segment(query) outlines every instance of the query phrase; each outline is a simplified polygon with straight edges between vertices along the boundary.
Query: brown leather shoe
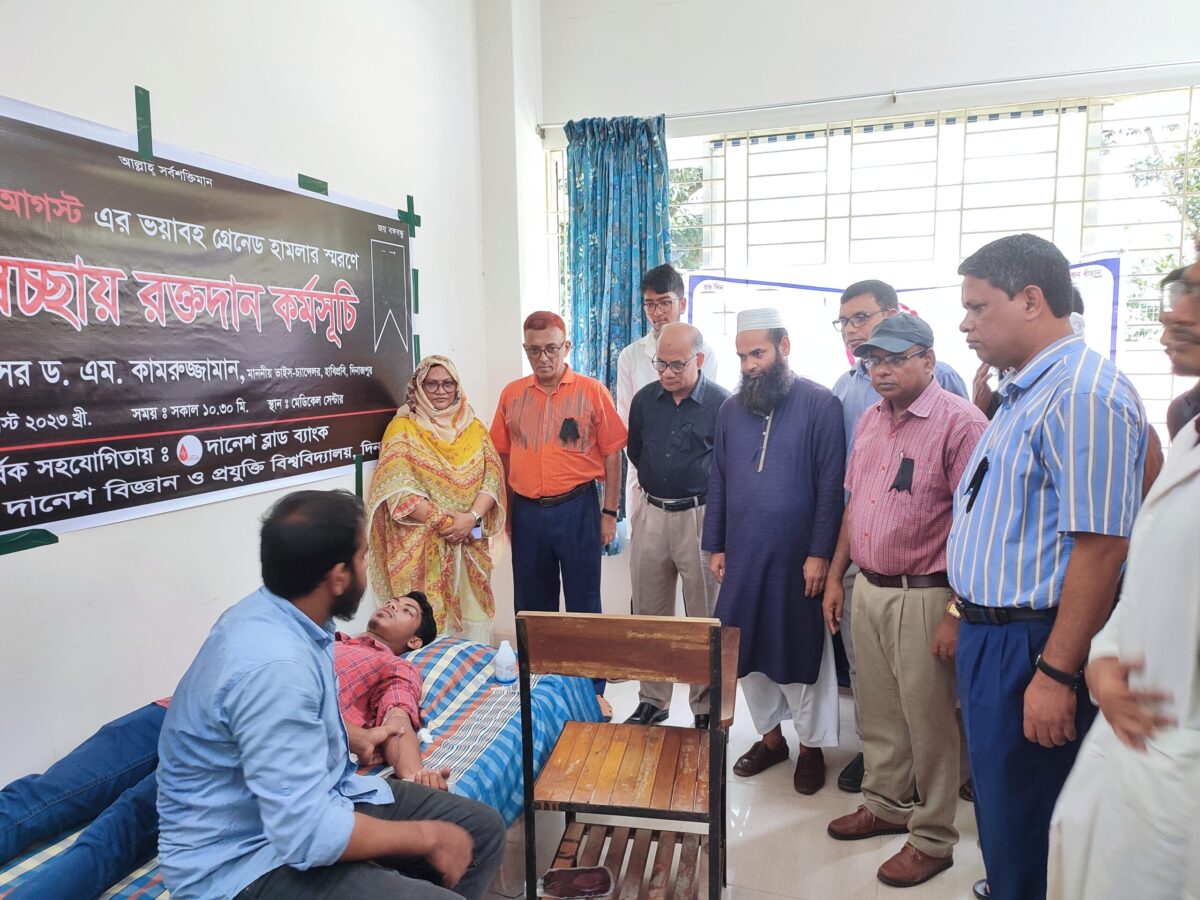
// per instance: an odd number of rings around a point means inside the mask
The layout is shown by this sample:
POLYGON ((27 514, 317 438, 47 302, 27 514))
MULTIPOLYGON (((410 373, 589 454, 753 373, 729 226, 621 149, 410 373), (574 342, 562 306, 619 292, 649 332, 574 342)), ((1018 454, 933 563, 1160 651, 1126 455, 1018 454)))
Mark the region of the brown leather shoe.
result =
POLYGON ((808 795, 814 794, 822 788, 826 780, 826 772, 823 755, 821 748, 808 748, 801 745, 799 749, 796 767, 793 779, 794 788, 798 793, 808 795))
POLYGON ((908 833, 907 825, 888 822, 874 815, 865 805, 861 805, 855 812, 838 818, 828 823, 827 833, 836 840, 859 840, 876 836, 908 833))
POLYGON ((777 764, 788 761, 789 751, 786 743, 776 750, 770 749, 764 741, 760 740, 754 743, 751 748, 738 759, 734 765, 733 774, 743 777, 756 775, 777 764))
POLYGON ((909 887, 922 884, 953 865, 953 856, 937 857, 928 855, 916 848, 910 843, 906 843, 903 848, 880 867, 877 873, 878 879, 885 884, 895 887, 909 887))

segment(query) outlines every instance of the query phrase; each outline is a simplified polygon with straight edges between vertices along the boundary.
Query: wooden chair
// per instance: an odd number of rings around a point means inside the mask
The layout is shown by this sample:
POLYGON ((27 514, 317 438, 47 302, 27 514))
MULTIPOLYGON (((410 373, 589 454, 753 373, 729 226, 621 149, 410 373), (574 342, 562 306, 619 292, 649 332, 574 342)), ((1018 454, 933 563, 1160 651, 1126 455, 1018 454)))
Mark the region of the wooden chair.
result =
POLYGON ((539 873, 536 864, 535 810, 556 810, 565 812, 567 825, 551 868, 604 865, 612 872, 615 898, 661 900, 669 890, 677 843, 680 847, 674 898, 697 898, 706 882, 709 900, 719 899, 726 876, 726 744, 735 704, 739 630, 722 629, 717 619, 522 612, 517 617, 522 722, 525 808, 526 897, 534 900, 539 873), (712 702, 709 729, 572 721, 565 725, 539 778, 534 782, 530 682, 532 674, 558 674, 597 678, 609 677, 710 685, 712 702), (692 831, 577 822, 579 813, 693 824, 692 831), (655 849, 647 891, 642 890, 652 845, 655 849), (701 834, 693 826, 707 826, 701 834))

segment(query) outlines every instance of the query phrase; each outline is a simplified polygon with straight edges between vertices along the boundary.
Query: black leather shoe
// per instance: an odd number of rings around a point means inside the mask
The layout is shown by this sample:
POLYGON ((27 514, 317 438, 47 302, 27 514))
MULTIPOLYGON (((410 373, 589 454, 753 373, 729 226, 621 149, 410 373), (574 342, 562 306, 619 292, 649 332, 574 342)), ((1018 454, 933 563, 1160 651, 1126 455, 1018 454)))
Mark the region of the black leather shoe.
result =
POLYGON ((694 727, 697 729, 708 730, 710 726, 710 714, 697 714, 694 719, 694 727))
POLYGON ((991 897, 989 887, 986 877, 975 882, 972 889, 974 897, 978 900, 987 900, 991 897))
POLYGON ((838 777, 838 786, 840 790, 852 793, 860 792, 864 773, 864 755, 859 752, 841 772, 838 777))
POLYGON ((646 702, 640 702, 630 717, 625 720, 625 724, 650 725, 659 723, 668 718, 669 711, 655 706, 646 702))

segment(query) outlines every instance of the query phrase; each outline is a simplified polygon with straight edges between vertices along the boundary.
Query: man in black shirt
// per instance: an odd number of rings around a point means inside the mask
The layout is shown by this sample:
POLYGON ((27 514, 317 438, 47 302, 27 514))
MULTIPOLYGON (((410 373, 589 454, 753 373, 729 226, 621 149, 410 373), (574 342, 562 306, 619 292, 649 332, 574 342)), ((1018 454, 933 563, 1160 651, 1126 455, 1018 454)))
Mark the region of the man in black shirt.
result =
MULTIPOLYGON (((730 394, 700 372, 705 360, 701 331, 686 323, 673 323, 662 327, 653 364, 660 379, 638 390, 630 405, 627 453, 636 471, 646 502, 634 506, 632 527, 638 538, 632 545, 631 570, 634 613, 645 615, 675 615, 677 578, 682 580, 685 614, 700 617, 713 616, 718 588, 709 569, 708 553, 700 551, 700 542, 718 411, 730 394)), ((637 708, 626 722, 650 725, 667 719, 672 687, 670 683, 642 682, 637 708)), ((696 728, 709 727, 709 701, 707 687, 691 686, 690 700, 696 728)))

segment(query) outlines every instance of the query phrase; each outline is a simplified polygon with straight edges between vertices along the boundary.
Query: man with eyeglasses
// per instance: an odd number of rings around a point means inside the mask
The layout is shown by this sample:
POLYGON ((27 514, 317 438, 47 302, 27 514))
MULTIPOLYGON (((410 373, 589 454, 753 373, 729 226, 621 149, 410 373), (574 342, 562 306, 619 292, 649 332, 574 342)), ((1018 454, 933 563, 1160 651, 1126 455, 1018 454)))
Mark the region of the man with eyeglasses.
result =
MULTIPOLYGON (((846 289, 840 299, 839 317, 831 323, 840 334, 846 348, 852 355, 880 323, 900 312, 897 291, 888 283, 874 279, 856 282, 846 289)), ((881 399, 864 364, 860 361, 836 380, 832 390, 841 402, 847 455, 854 444, 856 428, 864 412, 881 399)), ((857 565, 851 565, 842 581, 845 598, 842 615, 845 619, 840 630, 849 668, 852 691, 856 699, 854 718, 859 738, 856 677, 856 658, 851 631, 853 585, 858 571, 857 565)), ((839 789, 852 793, 861 790, 864 763, 863 754, 859 752, 839 774, 838 783, 839 789)), ((941 361, 936 361, 933 375, 945 390, 969 399, 966 385, 954 369, 941 361)))
POLYGON ((560 581, 568 612, 600 613, 601 549, 615 537, 621 470, 621 454, 628 434, 603 383, 575 372, 565 361, 571 347, 562 318, 552 312, 538 311, 524 321, 524 349, 534 374, 508 384, 501 392, 490 434, 503 463, 509 489, 515 610, 559 611, 560 581), (597 502, 596 480, 604 480, 603 504, 597 502))
MULTIPOLYGON (((649 332, 623 349, 618 358, 618 371, 615 397, 617 410, 623 422, 628 426, 632 399, 639 390, 658 381, 658 373, 654 365, 660 333, 666 325, 680 321, 687 310, 687 297, 682 277, 669 263, 648 270, 641 280, 642 308, 651 327, 649 332)), ((626 480, 626 512, 633 529, 634 512, 640 500, 641 490, 636 471, 636 466, 631 459, 626 480)), ((704 344, 702 371, 710 382, 716 378, 717 364, 716 355, 704 344)), ((632 534, 631 543, 636 542, 636 534, 632 534)))
POLYGON ((1145 411, 1131 383, 1107 358, 1089 348, 1070 327, 1071 282, 1067 260, 1052 243, 1031 234, 1019 234, 988 243, 961 264, 963 320, 959 327, 983 363, 1011 371, 998 386, 1002 404, 969 461, 956 495, 947 549, 948 574, 962 615, 956 651, 958 685, 975 788, 976 818, 988 880, 975 893, 999 900, 1038 900, 1045 897, 1049 826, 1054 804, 1095 714, 1081 677, 1090 642, 1108 617, 1141 498, 1143 465, 1149 441, 1145 411))
MULTIPOLYGON (((663 264, 647 271, 641 280, 642 308, 651 327, 649 332, 623 349, 618 357, 618 373, 616 389, 616 405, 622 420, 628 424, 630 407, 634 396, 643 387, 658 381, 658 372, 654 364, 658 341, 663 328, 668 324, 681 321, 687 310, 687 296, 682 277, 670 264, 663 264)), ((704 359, 700 369, 709 381, 715 380, 717 369, 716 356, 706 344, 701 348, 704 359)))
POLYGON ((852 558, 860 567, 855 586, 854 644, 857 649, 858 703, 866 763, 863 784, 864 804, 855 812, 831 821, 828 833, 837 840, 858 840, 884 835, 911 833, 903 848, 879 868, 877 877, 884 883, 902 888, 923 883, 953 864, 960 753, 953 660, 959 622, 947 576, 945 544, 950 525, 954 491, 988 420, 970 401, 944 390, 934 377, 933 331, 923 320, 903 313, 884 319, 856 350, 882 399, 867 410, 858 426, 844 481, 849 497, 822 607, 830 633, 839 631, 840 582, 852 558), (919 786, 919 799, 912 801, 913 783, 919 786))
MULTIPOLYGON (((658 339, 654 368, 659 372, 659 380, 636 392, 630 408, 627 454, 639 480, 644 502, 634 505, 630 515, 637 538, 632 544, 630 565, 635 615, 675 616, 677 581, 681 581, 686 616, 711 617, 717 599, 717 586, 709 567, 709 554, 700 548, 718 411, 730 394, 703 374, 705 355, 701 331, 686 322, 665 324, 658 339)), ((637 709, 626 721, 635 724, 654 724, 667 719, 672 693, 671 683, 642 682, 637 709)), ((690 702, 696 728, 709 727, 709 699, 707 686, 691 686, 690 702)))

